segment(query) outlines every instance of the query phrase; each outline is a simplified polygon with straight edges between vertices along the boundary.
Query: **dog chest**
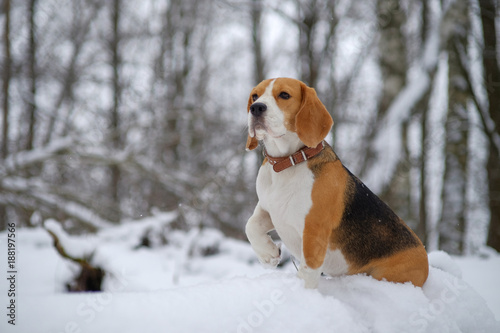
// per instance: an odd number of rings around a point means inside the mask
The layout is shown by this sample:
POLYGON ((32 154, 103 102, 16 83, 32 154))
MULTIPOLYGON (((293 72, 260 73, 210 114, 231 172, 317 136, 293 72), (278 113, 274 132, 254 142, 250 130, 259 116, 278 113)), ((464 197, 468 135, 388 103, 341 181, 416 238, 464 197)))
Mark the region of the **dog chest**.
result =
POLYGON ((269 164, 267 163, 260 168, 257 180, 257 192, 261 207, 269 213, 274 226, 279 236, 293 255, 300 258, 302 246, 302 237, 305 219, 312 205, 311 193, 314 181, 314 175, 305 163, 287 169, 279 173, 274 172, 269 164))

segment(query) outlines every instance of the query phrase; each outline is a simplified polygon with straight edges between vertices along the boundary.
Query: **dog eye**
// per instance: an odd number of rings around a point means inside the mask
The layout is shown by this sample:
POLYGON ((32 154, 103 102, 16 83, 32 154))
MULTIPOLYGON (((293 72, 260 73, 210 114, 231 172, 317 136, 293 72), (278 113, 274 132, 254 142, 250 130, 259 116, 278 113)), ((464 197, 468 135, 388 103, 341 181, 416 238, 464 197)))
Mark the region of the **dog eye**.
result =
POLYGON ((252 97, 252 101, 254 101, 254 102, 258 99, 258 95, 257 94, 253 94, 252 97))
POLYGON ((284 92, 281 92, 278 97, 279 97, 286 100, 290 98, 291 97, 288 93, 284 92))

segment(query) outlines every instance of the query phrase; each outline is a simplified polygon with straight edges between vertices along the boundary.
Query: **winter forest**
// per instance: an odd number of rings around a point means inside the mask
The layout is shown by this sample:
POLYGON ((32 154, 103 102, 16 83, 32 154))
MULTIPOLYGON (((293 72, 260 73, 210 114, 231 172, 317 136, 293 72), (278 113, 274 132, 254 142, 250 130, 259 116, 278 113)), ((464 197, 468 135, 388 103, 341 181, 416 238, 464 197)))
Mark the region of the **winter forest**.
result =
POLYGON ((2 105, 0 161, 0 229, 13 220, 20 226, 33 226, 50 217, 58 221, 71 233, 86 233, 127 220, 137 219, 162 211, 177 211, 179 229, 212 225, 228 235, 243 238, 242 229, 256 202, 254 185, 261 152, 245 153, 246 105, 249 89, 265 78, 284 76, 298 78, 315 88, 335 121, 330 140, 346 166, 387 202, 411 226, 430 249, 443 249, 453 254, 472 253, 486 243, 500 251, 500 130, 499 7, 495 0, 467 1, 344 1, 308 0, 276 1, 162 1, 90 0, 74 1, 40 0, 4 1, 1 13, 2 39, 1 47, 2 105))
MULTIPOLYGON (((85 291, 90 290, 129 291, 163 289, 166 273, 172 285, 189 284, 193 276, 205 274, 215 280, 226 276, 222 266, 255 275, 255 256, 246 243, 244 227, 257 202, 255 181, 262 158, 261 148, 246 152, 248 92, 267 77, 294 77, 315 88, 335 123, 327 139, 346 167, 376 193, 418 234, 429 252, 441 250, 455 256, 476 256, 500 252, 500 6, 497 0, 269 0, 107 0, 2 0, 0 14, 0 106, 0 235, 4 236, 13 225, 23 232, 25 251, 32 257, 26 267, 38 268, 39 262, 52 265, 45 253, 67 259, 82 271, 61 268, 36 282, 42 287, 54 282, 54 275, 73 276, 58 284, 53 290, 85 291), (131 257, 142 265, 124 286, 101 283, 104 276, 118 278, 122 267, 132 264, 131 257), (196 261, 217 253, 229 256, 222 261, 196 261), (153 279, 146 266, 161 275, 153 279), (157 249, 146 255, 141 249, 157 249), (168 256, 173 262, 161 264, 168 256)), ((282 278, 272 276, 259 280, 229 280, 222 292, 247 290, 233 311, 260 293, 263 280, 272 296, 282 278)), ((427 307, 442 294, 429 292, 442 281, 452 281, 452 274, 434 271, 425 302, 414 289, 372 284, 375 291, 385 287, 389 296, 407 292, 416 306, 427 307)), ((368 300, 353 307, 366 306, 385 318, 374 332, 392 332, 383 328, 393 317, 413 318, 417 326, 430 323, 392 301, 369 307, 368 300)), ((70 304, 60 318, 71 318, 85 298, 67 298, 61 303, 58 295, 49 296, 50 304, 70 304)), ((267 318, 256 304, 244 322, 230 322, 238 331, 253 331, 252 312, 267 318)), ((76 323, 106 327, 107 321, 82 310, 76 323)), ((338 281, 356 292, 371 283, 356 275, 338 281)), ((115 306, 106 308, 127 319, 124 296, 115 295, 115 306)), ((459 297, 474 310, 480 307, 463 288, 459 297)), ((450 325, 445 309, 440 314, 435 333, 450 325)), ((176 311, 175 305, 149 294, 152 303, 176 311)), ((432 262, 456 272, 439 251, 432 262)), ((221 299, 217 284, 205 290, 206 298, 221 299)), ((343 291, 331 283, 325 292, 341 300, 343 291)), ((448 315, 456 322, 468 316, 468 309, 448 315)), ((24 303, 42 313, 48 309, 26 299, 24 303)), ((289 299, 315 294, 283 293, 289 299)), ((196 299, 199 289, 188 289, 183 292, 196 299)), ((285 307, 287 317, 294 317, 295 307, 285 307)), ((62 331, 58 321, 46 331, 62 331)), ((223 331, 202 326, 191 331, 223 331)), ((415 332, 395 326, 393 332, 415 332)), ((349 295, 346 303, 363 298, 349 295)), ((277 327, 269 332, 292 331, 277 327)), ((358 317, 343 316, 357 324, 358 317)), ((364 332, 348 325, 350 332, 364 332)), ((200 307, 203 301, 188 304, 200 307)))

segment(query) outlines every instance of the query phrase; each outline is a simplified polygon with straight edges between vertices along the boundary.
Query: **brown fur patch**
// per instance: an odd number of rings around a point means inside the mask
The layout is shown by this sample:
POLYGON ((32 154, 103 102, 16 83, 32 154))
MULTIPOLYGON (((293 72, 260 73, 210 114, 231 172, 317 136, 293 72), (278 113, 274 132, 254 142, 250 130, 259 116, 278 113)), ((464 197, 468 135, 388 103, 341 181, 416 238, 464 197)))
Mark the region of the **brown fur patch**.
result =
POLYGON ((308 162, 308 166, 313 172, 315 179, 311 195, 313 204, 308 214, 305 219, 305 223, 303 235, 303 251, 307 266, 314 269, 320 267, 323 263, 328 248, 331 244, 330 242, 332 231, 339 227, 344 209, 344 200, 343 196, 345 189, 347 179, 347 175, 340 161, 328 145, 322 152, 308 162))
POLYGON ((311 147, 317 146, 328 134, 333 124, 333 120, 326 108, 317 96, 316 91, 312 88, 308 87, 303 83, 301 83, 302 95, 302 102, 299 110, 295 117, 296 131, 297 135, 306 146, 311 147))
POLYGON ((247 135, 246 149, 249 150, 253 150, 258 147, 258 140, 254 137, 250 137, 250 135, 247 135))
POLYGON ((416 247, 410 248, 396 253, 392 256, 373 260, 363 267, 359 268, 350 269, 349 274, 367 273, 376 279, 399 283, 410 282, 415 286, 422 287, 428 276, 429 269, 427 253, 422 245, 416 247))
POLYGON ((301 86, 300 81, 295 80, 286 78, 280 78, 275 81, 273 88, 273 95, 280 110, 282 110, 284 115, 284 124, 288 131, 296 132, 295 118, 300 109, 302 102, 304 96, 302 90, 301 86), (279 98, 279 94, 283 92, 287 93, 290 97, 289 99, 285 99, 279 98))

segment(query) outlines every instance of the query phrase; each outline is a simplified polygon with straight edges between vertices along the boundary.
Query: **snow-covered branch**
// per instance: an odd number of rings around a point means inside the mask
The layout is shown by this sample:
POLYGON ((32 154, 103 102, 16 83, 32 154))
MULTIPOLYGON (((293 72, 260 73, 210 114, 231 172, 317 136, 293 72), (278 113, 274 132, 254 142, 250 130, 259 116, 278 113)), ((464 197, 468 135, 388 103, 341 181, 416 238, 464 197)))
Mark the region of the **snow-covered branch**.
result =
MULTIPOLYGON (((22 198, 28 198, 37 203, 39 207, 43 207, 43 210, 50 211, 54 214, 61 212, 68 216, 73 218, 97 229, 111 226, 112 223, 101 217, 93 210, 77 202, 68 200, 65 198, 54 194, 47 190, 49 186, 40 181, 33 181, 18 177, 9 177, 0 180, 0 189, 4 192, 11 192, 22 198)), ((23 202, 18 202, 20 206, 23 206, 23 202)), ((2 197, 9 198, 3 194, 2 197)), ((11 200, 15 198, 11 196, 11 200)), ((17 202, 10 202, 15 204, 17 202)))
POLYGON ((180 198, 185 196, 191 188, 195 188, 199 185, 199 181, 194 175, 188 175, 177 170, 161 170, 162 168, 158 166, 156 167, 147 163, 147 158, 138 155, 129 151, 112 151, 95 147, 76 147, 73 151, 79 158, 90 163, 100 165, 118 165, 126 169, 132 169, 143 176, 152 180, 161 185, 167 190, 180 198))
MULTIPOLYGON (((476 106, 478 109, 479 114, 486 134, 489 140, 490 145, 492 145, 496 148, 497 152, 500 152, 500 138, 499 131, 497 130, 494 122, 489 115, 489 114, 479 107, 480 106, 476 103, 476 106)), ((474 98, 473 98, 475 102, 478 100, 474 98)))
POLYGON ((475 85, 473 83, 472 74, 469 68, 471 68, 471 65, 468 60, 466 50, 462 49, 454 42, 454 46, 457 52, 460 56, 460 65, 463 72, 469 88, 471 92, 471 97, 474 104, 480 117, 483 128, 486 135, 489 141, 490 145, 494 146, 499 153, 500 151, 500 138, 499 131, 497 130, 494 122, 491 118, 488 112, 487 98, 482 100, 478 97, 483 94, 479 92, 474 89, 475 85))
POLYGON ((104 166, 117 165, 121 168, 132 172, 161 185, 164 189, 178 198, 186 198, 190 196, 191 189, 196 188, 199 180, 195 177, 173 170, 164 170, 160 166, 148 164, 146 158, 129 151, 118 151, 85 145, 79 141, 72 138, 66 137, 57 140, 45 147, 29 151, 21 152, 11 156, 0 167, 0 173, 2 177, 0 181, 0 202, 15 207, 27 208, 41 211, 44 215, 55 216, 62 213, 97 230, 111 226, 111 222, 105 218, 112 207, 105 199, 100 199, 83 191, 68 190, 68 185, 60 185, 48 183, 40 177, 32 177, 21 172, 23 170, 38 163, 49 161, 56 155, 73 157, 94 166, 104 166))
POLYGON ((31 166, 37 163, 47 160, 55 155, 60 154, 70 149, 74 144, 74 139, 71 137, 63 137, 52 142, 48 145, 44 147, 28 151, 23 151, 9 156, 0 167, 0 176, 3 176, 14 173, 20 170, 31 166))

